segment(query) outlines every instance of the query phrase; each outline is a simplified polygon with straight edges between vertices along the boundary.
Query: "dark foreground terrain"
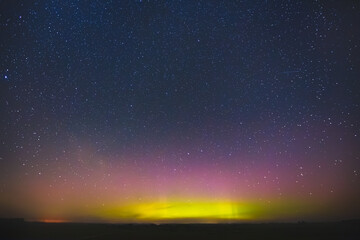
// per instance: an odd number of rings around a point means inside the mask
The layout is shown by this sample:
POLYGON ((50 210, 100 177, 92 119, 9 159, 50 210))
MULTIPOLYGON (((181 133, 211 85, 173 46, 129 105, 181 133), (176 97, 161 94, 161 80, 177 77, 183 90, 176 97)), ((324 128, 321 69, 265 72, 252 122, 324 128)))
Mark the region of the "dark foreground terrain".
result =
POLYGON ((22 239, 31 240, 44 239, 78 240, 92 239, 94 240, 101 239, 183 239, 187 240, 194 239, 219 239, 223 240, 228 239, 305 239, 360 239, 360 221, 348 221, 333 223, 293 223, 249 224, 178 224, 150 225, 96 224, 74 223, 45 223, 27 222, 19 220, 3 221, 0 221, 0 239, 22 239))

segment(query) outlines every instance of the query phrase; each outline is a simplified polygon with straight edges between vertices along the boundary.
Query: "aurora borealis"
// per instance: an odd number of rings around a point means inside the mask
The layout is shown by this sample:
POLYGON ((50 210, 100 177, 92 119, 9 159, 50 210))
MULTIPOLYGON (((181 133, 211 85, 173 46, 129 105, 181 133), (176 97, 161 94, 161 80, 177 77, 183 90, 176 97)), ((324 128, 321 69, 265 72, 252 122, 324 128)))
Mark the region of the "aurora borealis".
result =
POLYGON ((355 1, 105 1, 31 0, 27 1, 0 1, 0 218, 20 217, 29 220, 53 222, 190 223, 325 221, 360 218, 360 83, 360 2, 355 1))

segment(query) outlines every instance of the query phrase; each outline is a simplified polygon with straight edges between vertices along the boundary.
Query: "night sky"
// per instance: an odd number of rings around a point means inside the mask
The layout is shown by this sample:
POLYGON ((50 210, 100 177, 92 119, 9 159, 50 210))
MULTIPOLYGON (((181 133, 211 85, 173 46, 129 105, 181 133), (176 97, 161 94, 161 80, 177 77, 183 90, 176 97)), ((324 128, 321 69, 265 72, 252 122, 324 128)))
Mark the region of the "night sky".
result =
POLYGON ((19 1, 1 0, 0 8, 0 217, 17 217, 40 221, 129 222, 250 222, 273 221, 332 221, 360 218, 360 1, 231 1, 156 1, 152 0, 114 1, 49 1, 19 1))

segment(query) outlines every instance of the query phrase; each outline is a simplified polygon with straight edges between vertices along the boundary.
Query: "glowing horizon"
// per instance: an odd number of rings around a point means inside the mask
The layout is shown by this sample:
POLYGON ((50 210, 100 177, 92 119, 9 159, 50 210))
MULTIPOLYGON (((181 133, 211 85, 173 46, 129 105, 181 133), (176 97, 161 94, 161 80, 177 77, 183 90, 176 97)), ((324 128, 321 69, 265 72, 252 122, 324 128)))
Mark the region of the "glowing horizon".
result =
MULTIPOLYGON (((136 204, 127 204, 120 206, 107 207, 100 209, 96 207, 88 212, 92 212, 94 218, 89 220, 95 222, 130 223, 225 223, 248 222, 256 222, 269 220, 269 214, 276 212, 279 216, 279 202, 275 209, 270 210, 261 204, 247 203, 240 203, 225 201, 178 201, 168 201, 148 202, 136 204)), ((49 223, 58 223, 76 221, 90 221, 85 218, 65 218, 61 219, 33 219, 31 220, 49 223)), ((291 210, 285 217, 292 216, 291 210)), ((284 209, 290 210, 289 206, 285 206, 284 209)), ((270 204, 268 204, 267 207, 275 207, 270 204)), ((276 220, 283 220, 281 218, 276 220)))
POLYGON ((285 222, 301 221, 301 218, 297 218, 299 209, 306 216, 320 207, 320 204, 314 205, 307 203, 307 204, 291 201, 279 201, 265 204, 258 201, 248 202, 232 202, 224 200, 198 200, 193 201, 187 200, 176 200, 158 201, 138 203, 130 203, 117 206, 100 207, 96 206, 88 209, 87 215, 74 217, 65 216, 58 219, 54 218, 46 219, 47 218, 32 219, 32 221, 37 221, 49 223, 82 222, 96 222, 119 223, 233 223, 268 222, 287 221, 285 222))
MULTIPOLYGON (((223 164, 211 165, 201 159, 210 157, 203 153, 188 155, 186 161, 192 163, 190 168, 179 167, 175 162, 163 162, 160 169, 157 164, 159 157, 148 155, 144 157, 140 155, 135 157, 130 155, 122 157, 128 162, 126 166, 119 164, 110 157, 95 155, 88 149, 80 154, 74 153, 71 165, 67 167, 57 163, 49 164, 48 169, 61 169, 57 175, 32 172, 36 177, 25 176, 23 182, 13 182, 11 187, 18 190, 16 198, 0 198, 1 205, 8 209, 24 209, 24 215, 13 214, 13 216, 29 219, 53 219, 61 221, 99 222, 148 223, 195 223, 282 221, 299 221, 304 220, 339 219, 332 206, 336 206, 338 199, 344 200, 350 186, 339 185, 337 177, 322 183, 321 187, 314 187, 312 183, 321 181, 326 163, 309 177, 305 178, 300 174, 312 168, 310 164, 295 168, 289 167, 285 161, 274 166, 265 164, 246 168, 251 175, 235 170, 234 166, 223 164), (336 182, 338 187, 332 188, 336 182), (86 180, 81 176, 87 176, 86 180)), ((352 210, 345 206, 342 215, 346 218, 353 216, 352 210)), ((171 154, 171 149, 168 153, 162 151, 162 158, 167 159, 171 154)), ((349 198, 346 205, 351 206, 355 200, 349 198)), ((245 158, 233 154, 233 158, 245 158)), ((239 165, 237 169, 245 168, 239 165)))

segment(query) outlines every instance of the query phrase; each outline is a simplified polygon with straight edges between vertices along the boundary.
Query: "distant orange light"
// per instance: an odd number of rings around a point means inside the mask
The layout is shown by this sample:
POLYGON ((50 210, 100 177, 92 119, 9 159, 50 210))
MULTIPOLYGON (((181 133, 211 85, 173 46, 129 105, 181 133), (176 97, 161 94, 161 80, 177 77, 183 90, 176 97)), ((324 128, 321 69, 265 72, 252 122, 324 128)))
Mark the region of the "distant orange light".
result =
POLYGON ((66 220, 54 219, 42 219, 44 220, 40 220, 40 222, 49 223, 63 223, 68 222, 66 220))

